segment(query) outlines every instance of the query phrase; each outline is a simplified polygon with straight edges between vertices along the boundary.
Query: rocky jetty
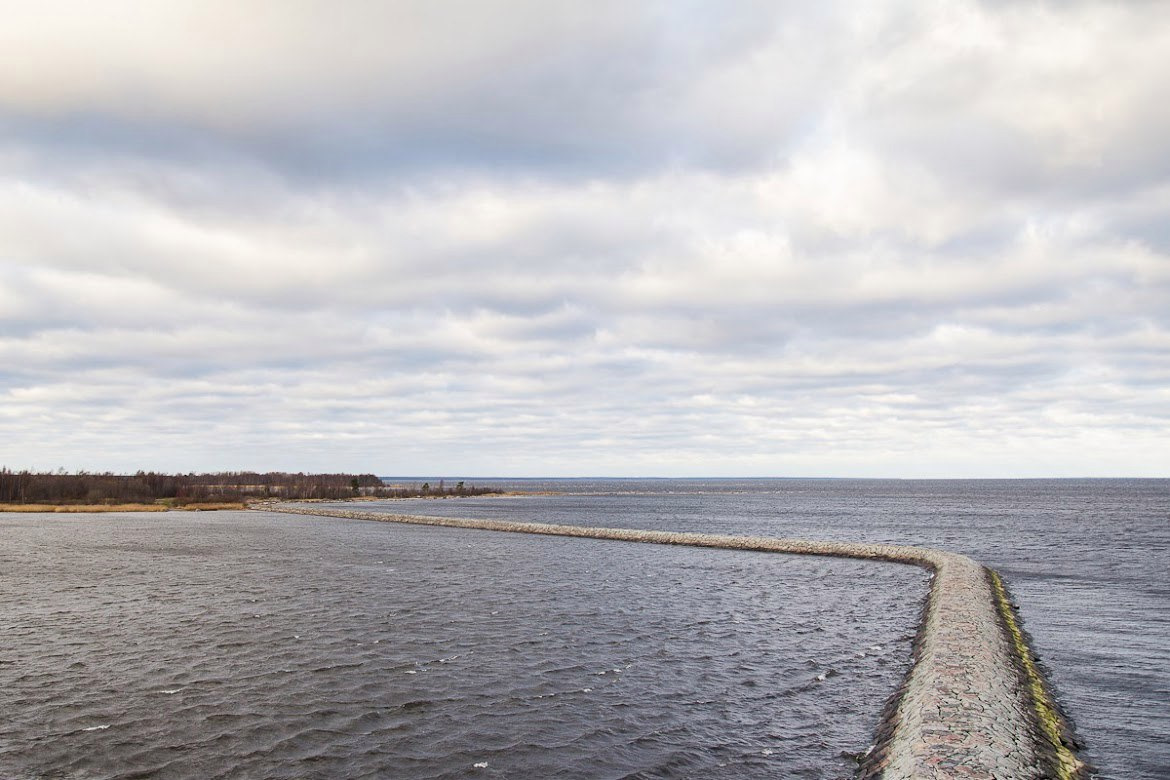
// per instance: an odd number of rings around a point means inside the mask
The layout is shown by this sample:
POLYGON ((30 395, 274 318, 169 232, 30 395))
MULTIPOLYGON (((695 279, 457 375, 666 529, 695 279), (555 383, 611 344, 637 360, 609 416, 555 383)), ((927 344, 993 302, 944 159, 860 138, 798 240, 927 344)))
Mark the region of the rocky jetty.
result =
POLYGON ((1002 780, 1071 780, 1088 776, 1087 767, 1077 759, 1067 724, 1062 720, 1038 669, 998 575, 968 557, 923 547, 668 532, 392 514, 278 504, 263 507, 264 511, 471 529, 792 554, 837 556, 904 563, 928 568, 934 575, 915 645, 915 661, 900 690, 889 703, 875 745, 861 761, 861 777, 889 780, 933 780, 979 778, 1002 780))

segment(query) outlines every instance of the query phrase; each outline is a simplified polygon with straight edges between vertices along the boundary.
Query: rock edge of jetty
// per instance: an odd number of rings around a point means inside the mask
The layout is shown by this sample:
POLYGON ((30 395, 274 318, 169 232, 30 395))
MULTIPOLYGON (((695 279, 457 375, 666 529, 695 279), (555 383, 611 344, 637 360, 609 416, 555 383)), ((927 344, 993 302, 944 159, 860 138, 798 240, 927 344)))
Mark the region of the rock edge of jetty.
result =
POLYGON ((860 777, 888 780, 979 778, 1002 780, 1084 780, 1090 769, 1077 757, 1070 727, 1053 701, 999 575, 966 556, 922 547, 593 527, 377 513, 279 504, 255 507, 262 510, 305 515, 495 531, 793 554, 834 556, 903 563, 928 568, 934 575, 914 647, 914 663, 896 694, 887 705, 874 748, 861 760, 860 777))

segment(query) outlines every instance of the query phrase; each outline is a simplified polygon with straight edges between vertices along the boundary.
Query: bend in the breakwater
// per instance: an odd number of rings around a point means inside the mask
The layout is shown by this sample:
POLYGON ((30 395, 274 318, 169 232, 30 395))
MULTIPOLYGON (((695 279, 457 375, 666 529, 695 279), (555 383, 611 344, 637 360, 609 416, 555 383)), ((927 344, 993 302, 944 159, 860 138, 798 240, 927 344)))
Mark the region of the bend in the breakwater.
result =
POLYGON ((934 576, 916 643, 914 663, 879 729, 876 746, 862 759, 861 776, 890 780, 972 778, 1073 780, 1088 773, 1068 744, 1068 732, 1034 663, 998 575, 963 555, 910 546, 730 536, 407 515, 278 505, 262 507, 267 511, 447 527, 793 554, 836 556, 913 564, 933 570, 934 576))

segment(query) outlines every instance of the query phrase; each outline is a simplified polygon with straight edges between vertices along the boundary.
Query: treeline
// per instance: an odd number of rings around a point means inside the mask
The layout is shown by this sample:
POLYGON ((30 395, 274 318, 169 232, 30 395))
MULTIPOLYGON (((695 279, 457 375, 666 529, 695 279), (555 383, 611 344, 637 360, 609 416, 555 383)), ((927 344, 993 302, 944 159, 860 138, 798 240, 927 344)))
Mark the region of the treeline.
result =
POLYGON ((467 486, 464 481, 458 481, 454 487, 447 486, 444 480, 440 479, 437 484, 433 486, 428 482, 423 482, 421 486, 415 485, 407 486, 403 485, 385 486, 377 488, 372 493, 367 493, 363 490, 363 495, 373 495, 380 498, 407 498, 426 497, 471 496, 504 493, 501 489, 467 486))
POLYGON ((453 489, 447 489, 441 481, 436 489, 425 483, 420 487, 387 486, 374 474, 315 474, 276 472, 237 472, 170 474, 140 471, 132 475, 85 472, 67 473, 63 470, 41 473, 0 468, 0 503, 92 504, 97 503, 148 503, 163 500, 176 505, 209 502, 224 502, 271 498, 294 500, 315 499, 340 499, 361 496, 389 498, 434 495, 478 495, 500 491, 465 486, 462 481, 453 489))

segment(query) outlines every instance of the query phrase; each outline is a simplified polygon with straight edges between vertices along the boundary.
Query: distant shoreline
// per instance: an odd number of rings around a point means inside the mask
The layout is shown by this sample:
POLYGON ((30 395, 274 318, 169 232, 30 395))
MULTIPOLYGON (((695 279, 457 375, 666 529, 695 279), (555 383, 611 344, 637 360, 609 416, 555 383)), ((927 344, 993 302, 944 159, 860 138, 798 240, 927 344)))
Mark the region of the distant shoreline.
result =
MULTIPOLYGON (((91 503, 87 504, 42 501, 25 503, 6 502, 0 503, 0 513, 108 513, 112 512, 131 513, 151 513, 175 511, 235 511, 251 509, 262 509, 271 504, 280 502, 276 499, 253 499, 242 501, 193 502, 182 504, 171 504, 164 499, 156 502, 91 503)), ((414 500, 441 500, 467 498, 495 498, 540 495, 560 495, 554 491, 502 491, 486 493, 436 493, 395 497, 364 496, 340 498, 325 498, 293 499, 297 503, 364 503, 378 501, 392 502, 414 500)))
MULTIPOLYGON (((62 469, 55 472, 16 471, 0 465, 0 505, 14 505, 48 507, 86 507, 90 509, 64 509, 59 511, 159 511, 155 505, 166 507, 191 506, 201 509, 244 509, 253 501, 266 499, 299 500, 317 499, 340 500, 351 498, 393 498, 479 495, 504 492, 498 489, 480 487, 457 479, 449 487, 443 478, 418 484, 389 484, 374 474, 279 472, 229 472, 172 474, 141 471, 131 474, 78 472, 69 474, 62 469), (108 510, 106 506, 117 506, 121 510, 108 510)), ((39 511, 34 508, 8 511, 39 511)))
POLYGON ((107 513, 111 512, 134 513, 151 513, 175 511, 199 511, 244 510, 249 506, 242 502, 215 502, 193 503, 177 506, 155 503, 91 504, 78 504, 38 502, 21 504, 17 503, 0 503, 0 513, 107 513))

